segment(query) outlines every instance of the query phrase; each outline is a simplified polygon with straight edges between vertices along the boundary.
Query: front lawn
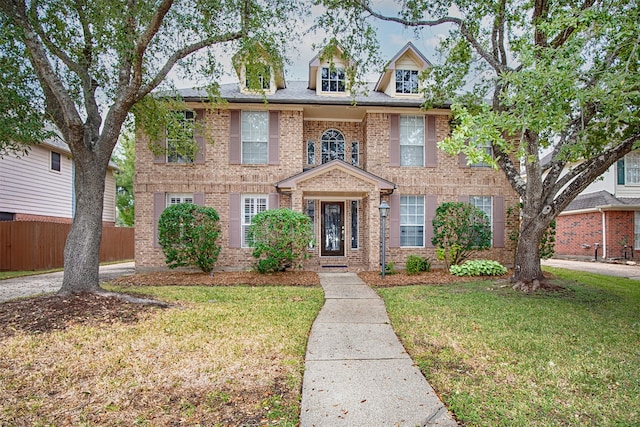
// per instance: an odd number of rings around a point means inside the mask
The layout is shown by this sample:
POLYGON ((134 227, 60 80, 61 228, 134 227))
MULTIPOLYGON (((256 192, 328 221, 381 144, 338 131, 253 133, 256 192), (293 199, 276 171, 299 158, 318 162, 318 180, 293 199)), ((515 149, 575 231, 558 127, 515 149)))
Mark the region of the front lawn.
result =
POLYGON ((412 357, 451 411, 468 426, 640 426, 640 281, 571 272, 559 269, 549 269, 564 290, 528 295, 513 291, 505 281, 482 281, 434 286, 415 286, 378 289, 386 304, 394 328, 412 357))
MULTIPOLYGON (((19 311, 4 313, 5 328, 19 324, 22 330, 3 330, 0 340, 0 425, 198 425, 217 426, 240 425, 269 425, 292 426, 297 425, 305 348, 309 330, 323 302, 322 290, 318 287, 271 286, 267 287, 232 286, 227 287, 164 286, 111 288, 150 295, 172 303, 169 309, 119 309, 91 299, 93 316, 79 316, 76 320, 67 313, 60 313, 54 326, 37 317, 32 323, 17 318, 19 311)), ((31 304, 33 312, 55 304, 35 300, 6 303, 6 308, 17 308, 10 304, 31 304)), ((68 299, 69 308, 89 303, 68 299)), ((25 316, 34 314, 24 309, 25 316)))

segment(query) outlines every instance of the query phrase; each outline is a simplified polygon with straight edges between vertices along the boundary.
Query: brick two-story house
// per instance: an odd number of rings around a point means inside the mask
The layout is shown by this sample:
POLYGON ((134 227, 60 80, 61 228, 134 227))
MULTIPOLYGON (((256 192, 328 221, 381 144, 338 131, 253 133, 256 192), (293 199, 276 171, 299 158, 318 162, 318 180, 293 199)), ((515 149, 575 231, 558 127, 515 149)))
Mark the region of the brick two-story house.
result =
POLYGON ((148 137, 139 132, 136 143, 136 266, 140 269, 163 268, 164 257, 157 243, 157 221, 162 210, 171 203, 190 202, 215 207, 222 222, 221 251, 217 265, 221 268, 249 268, 253 261, 246 240, 246 232, 253 216, 263 210, 282 207, 306 213, 313 220, 316 243, 304 268, 378 269, 380 264, 381 225, 378 207, 384 199, 391 207, 387 224, 387 259, 401 266, 409 254, 418 254, 435 260, 431 223, 436 207, 445 201, 469 201, 489 214, 493 228, 493 248, 481 256, 512 264, 514 246, 506 239, 505 218, 507 208, 516 204, 518 199, 501 172, 482 165, 468 165, 464 156, 451 156, 437 148, 437 143, 449 134, 450 109, 446 105, 424 110, 420 90, 420 72, 431 65, 410 42, 394 56, 376 83, 371 84, 367 95, 350 95, 341 57, 336 56, 330 62, 317 56, 309 63, 309 81, 285 83, 279 67, 266 66, 261 82, 265 94, 247 90, 244 69, 238 67, 239 83, 220 86, 221 96, 227 103, 209 109, 206 92, 197 89, 181 90, 179 95, 186 103, 185 119, 201 122, 208 137, 194 136, 199 148, 192 159, 171 154, 171 139, 162 142, 168 154, 153 155, 148 137))

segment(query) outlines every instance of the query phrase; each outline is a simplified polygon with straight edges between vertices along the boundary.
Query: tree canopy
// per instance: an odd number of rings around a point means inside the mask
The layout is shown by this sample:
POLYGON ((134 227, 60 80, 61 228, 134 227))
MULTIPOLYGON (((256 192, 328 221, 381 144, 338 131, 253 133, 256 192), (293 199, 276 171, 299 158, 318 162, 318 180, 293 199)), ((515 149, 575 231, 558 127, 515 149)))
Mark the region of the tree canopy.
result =
MULTIPOLYGON (((531 291, 542 279, 538 242, 550 223, 583 190, 617 160, 633 149, 640 138, 640 26, 640 6, 636 0, 537 0, 533 2, 518 0, 488 0, 398 1, 397 13, 386 14, 379 11, 380 4, 369 0, 324 0, 328 12, 320 19, 324 24, 346 29, 345 21, 351 21, 353 31, 369 33, 375 20, 391 21, 406 27, 420 28, 446 25, 450 30, 439 46, 440 60, 424 74, 425 107, 451 101, 454 118, 451 136, 439 145, 450 154, 465 152, 471 162, 481 160, 501 169, 523 202, 521 228, 517 247, 514 280, 519 288, 531 291), (481 147, 492 146, 491 157, 481 147), (547 161, 542 161, 544 152, 550 154, 547 161)), ((349 44, 349 54, 357 59, 365 45, 349 44)))
POLYGON ((65 272, 61 293, 97 290, 104 186, 107 166, 121 130, 132 109, 160 87, 170 88, 171 72, 178 78, 188 76, 215 91, 215 83, 222 72, 223 60, 244 45, 253 45, 257 39, 265 51, 282 52, 286 44, 296 40, 298 18, 307 12, 297 0, 180 1, 168 0, 139 1, 131 0, 105 0, 101 1, 65 0, 48 1, 0 0, 0 81, 4 90, 0 105, 0 154, 24 150, 27 145, 41 141, 55 128, 70 147, 75 167, 75 204, 74 221, 65 246, 65 272))

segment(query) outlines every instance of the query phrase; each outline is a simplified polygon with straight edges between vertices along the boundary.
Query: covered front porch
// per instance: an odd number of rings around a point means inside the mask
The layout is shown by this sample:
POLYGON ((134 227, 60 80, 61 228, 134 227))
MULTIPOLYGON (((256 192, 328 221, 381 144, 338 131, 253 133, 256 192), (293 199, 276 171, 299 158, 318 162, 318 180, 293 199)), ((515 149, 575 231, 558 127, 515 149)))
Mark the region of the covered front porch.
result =
POLYGON ((340 160, 334 160, 276 183, 277 191, 290 197, 290 209, 305 213, 312 219, 316 243, 308 249, 312 256, 304 265, 305 269, 316 270, 334 270, 349 271, 372 270, 378 269, 380 264, 380 218, 378 207, 395 189, 395 184, 340 160))

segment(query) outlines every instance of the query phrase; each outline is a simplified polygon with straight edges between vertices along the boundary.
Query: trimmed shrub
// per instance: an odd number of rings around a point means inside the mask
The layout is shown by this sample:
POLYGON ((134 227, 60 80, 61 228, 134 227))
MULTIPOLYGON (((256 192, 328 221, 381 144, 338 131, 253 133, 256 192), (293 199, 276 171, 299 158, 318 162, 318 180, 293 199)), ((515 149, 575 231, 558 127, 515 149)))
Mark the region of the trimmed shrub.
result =
POLYGON ((217 260, 221 247, 216 243, 220 233, 219 217, 214 208, 185 203, 168 206, 161 214, 158 225, 158 239, 164 253, 167 266, 171 269, 182 266, 195 266, 206 272, 211 272, 217 260))
POLYGON ((437 249, 438 259, 444 260, 447 267, 459 264, 475 252, 487 249, 491 246, 491 225, 487 216, 484 212, 469 203, 451 202, 446 202, 437 207, 432 223, 434 231, 432 243, 437 249))
POLYGON ((498 276, 506 274, 507 269, 498 262, 490 260, 469 260, 460 265, 452 265, 449 270, 451 274, 458 276, 498 276))
POLYGON ((426 272, 430 271, 431 264, 429 260, 418 255, 411 254, 407 256, 405 267, 406 273, 410 275, 415 274, 422 272, 426 272))
POLYGON ((284 208, 264 211, 254 216, 248 231, 248 242, 253 249, 252 256, 258 260, 254 264, 254 269, 260 273, 283 271, 292 267, 301 267, 301 261, 310 257, 307 249, 314 239, 311 220, 307 215, 284 208))

